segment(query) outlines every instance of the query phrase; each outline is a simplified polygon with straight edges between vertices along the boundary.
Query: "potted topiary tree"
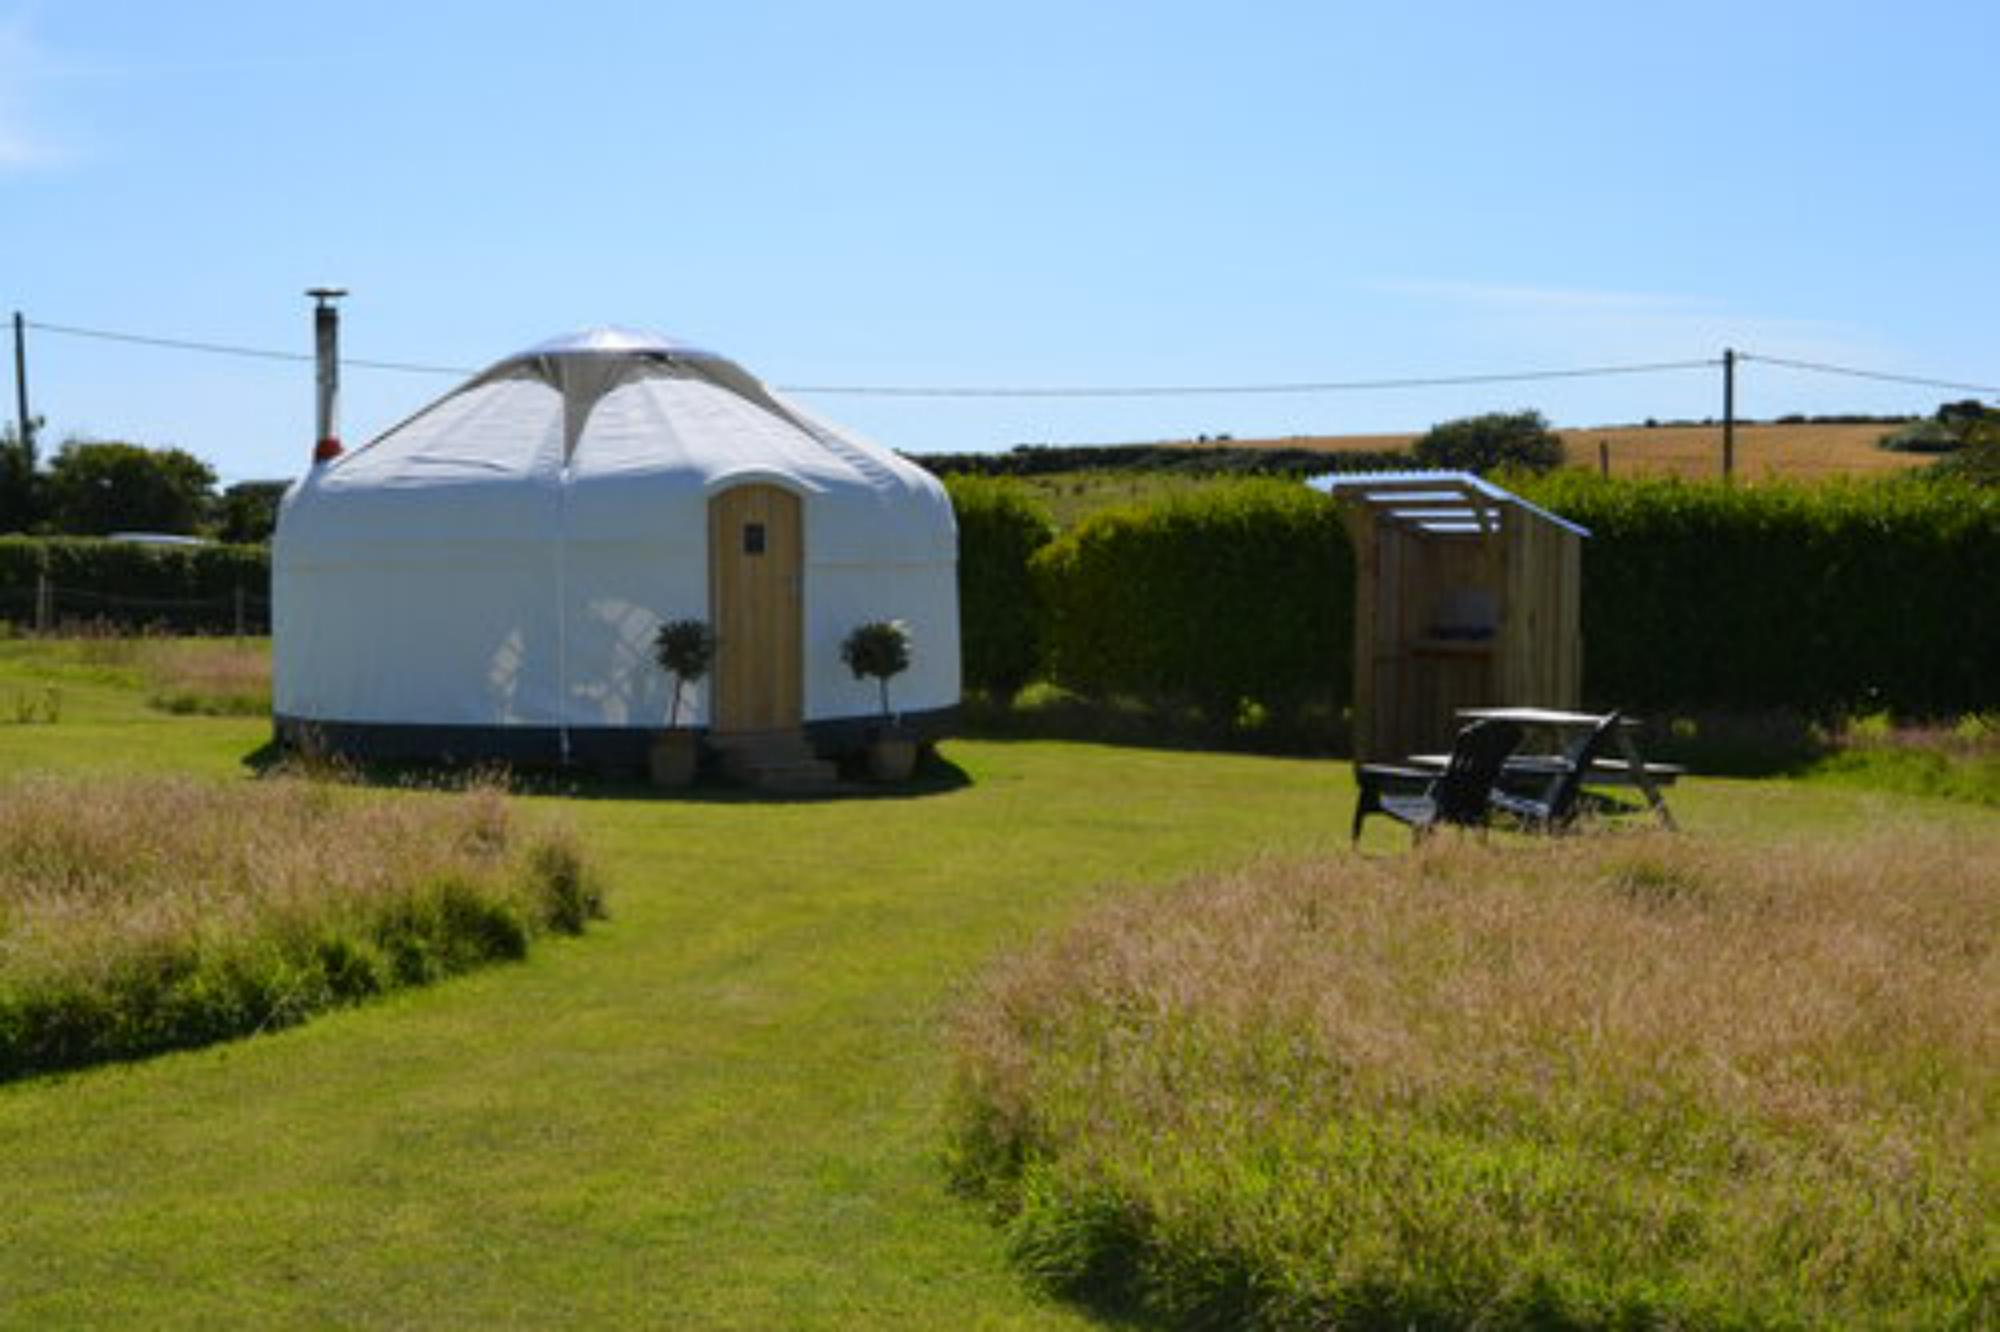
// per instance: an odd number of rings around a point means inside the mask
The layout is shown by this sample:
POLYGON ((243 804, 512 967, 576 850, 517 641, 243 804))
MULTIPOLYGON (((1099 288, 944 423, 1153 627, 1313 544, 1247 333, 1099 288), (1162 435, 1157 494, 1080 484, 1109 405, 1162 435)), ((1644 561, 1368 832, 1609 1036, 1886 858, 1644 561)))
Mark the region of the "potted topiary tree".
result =
POLYGON ((841 645, 842 659, 857 679, 875 678, 880 689, 881 723, 871 737, 868 753, 871 775, 882 781, 906 781, 914 770, 917 745, 916 739, 901 729, 889 708, 888 680, 908 668, 911 658, 911 634, 906 624, 898 620, 865 622, 852 630, 841 645))
POLYGON ((655 738, 648 755, 651 781, 660 786, 687 786, 692 782, 699 756, 698 736, 693 730, 680 728, 679 717, 684 687, 705 677, 714 659, 717 644, 711 627, 703 620, 690 618, 662 623, 654 638, 654 661, 673 677, 668 729, 655 738))

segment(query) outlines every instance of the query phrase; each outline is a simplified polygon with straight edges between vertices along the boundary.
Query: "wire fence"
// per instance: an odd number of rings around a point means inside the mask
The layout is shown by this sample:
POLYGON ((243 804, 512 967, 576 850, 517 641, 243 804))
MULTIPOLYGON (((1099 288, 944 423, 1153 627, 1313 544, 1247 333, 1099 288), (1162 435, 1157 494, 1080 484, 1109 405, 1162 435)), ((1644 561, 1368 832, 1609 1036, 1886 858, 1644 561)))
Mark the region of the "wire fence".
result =
POLYGON ((267 593, 242 584, 218 595, 187 597, 150 596, 63 585, 44 576, 27 583, 0 584, 0 620, 19 631, 58 636, 96 636, 104 633, 263 636, 271 632, 271 603, 267 593))

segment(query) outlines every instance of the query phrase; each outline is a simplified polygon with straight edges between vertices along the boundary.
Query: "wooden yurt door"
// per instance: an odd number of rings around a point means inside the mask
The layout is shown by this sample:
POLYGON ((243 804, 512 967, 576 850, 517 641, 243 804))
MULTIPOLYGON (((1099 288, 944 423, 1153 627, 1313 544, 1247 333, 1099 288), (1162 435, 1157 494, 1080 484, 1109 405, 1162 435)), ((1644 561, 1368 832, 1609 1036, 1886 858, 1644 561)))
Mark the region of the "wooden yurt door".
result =
POLYGON ((715 664, 712 726, 719 733, 797 728, 802 719, 802 529, 800 500, 793 493, 769 484, 746 484, 718 493, 709 500, 710 585, 712 613, 718 644, 715 664))

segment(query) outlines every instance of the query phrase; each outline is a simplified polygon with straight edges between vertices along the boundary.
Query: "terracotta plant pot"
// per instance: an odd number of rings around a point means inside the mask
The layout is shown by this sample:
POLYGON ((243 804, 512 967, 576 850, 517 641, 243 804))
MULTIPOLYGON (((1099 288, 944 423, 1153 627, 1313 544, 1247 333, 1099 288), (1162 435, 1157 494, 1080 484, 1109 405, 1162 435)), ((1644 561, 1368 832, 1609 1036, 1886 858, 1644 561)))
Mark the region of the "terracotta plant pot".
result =
POLYGON ((871 740, 868 752, 868 765, 870 776, 878 782, 899 783, 908 781, 913 773, 917 758, 918 742, 911 737, 891 733, 877 736, 871 740))
POLYGON ((700 740, 694 731, 670 730, 656 737, 648 752, 648 770, 652 784, 659 787, 677 788, 691 786, 698 765, 700 740))

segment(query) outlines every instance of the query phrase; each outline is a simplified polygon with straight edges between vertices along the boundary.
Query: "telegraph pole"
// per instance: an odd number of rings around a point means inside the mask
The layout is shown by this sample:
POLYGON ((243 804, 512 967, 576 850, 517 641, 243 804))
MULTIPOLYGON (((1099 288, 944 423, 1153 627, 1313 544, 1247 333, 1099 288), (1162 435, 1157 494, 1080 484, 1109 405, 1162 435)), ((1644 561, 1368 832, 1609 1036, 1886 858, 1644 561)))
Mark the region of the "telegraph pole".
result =
POLYGON ((35 464, 34 424, 29 412, 29 398, 27 384, 26 361, 25 322, 21 312, 14 311, 13 318, 14 353, 16 376, 17 441, 22 452, 26 470, 32 471, 35 464))
POLYGON ((1732 348, 1725 348, 1723 355, 1724 385, 1722 455, 1722 467, 1723 477, 1726 482, 1733 479, 1734 461, 1734 386, 1737 354, 1732 348))

